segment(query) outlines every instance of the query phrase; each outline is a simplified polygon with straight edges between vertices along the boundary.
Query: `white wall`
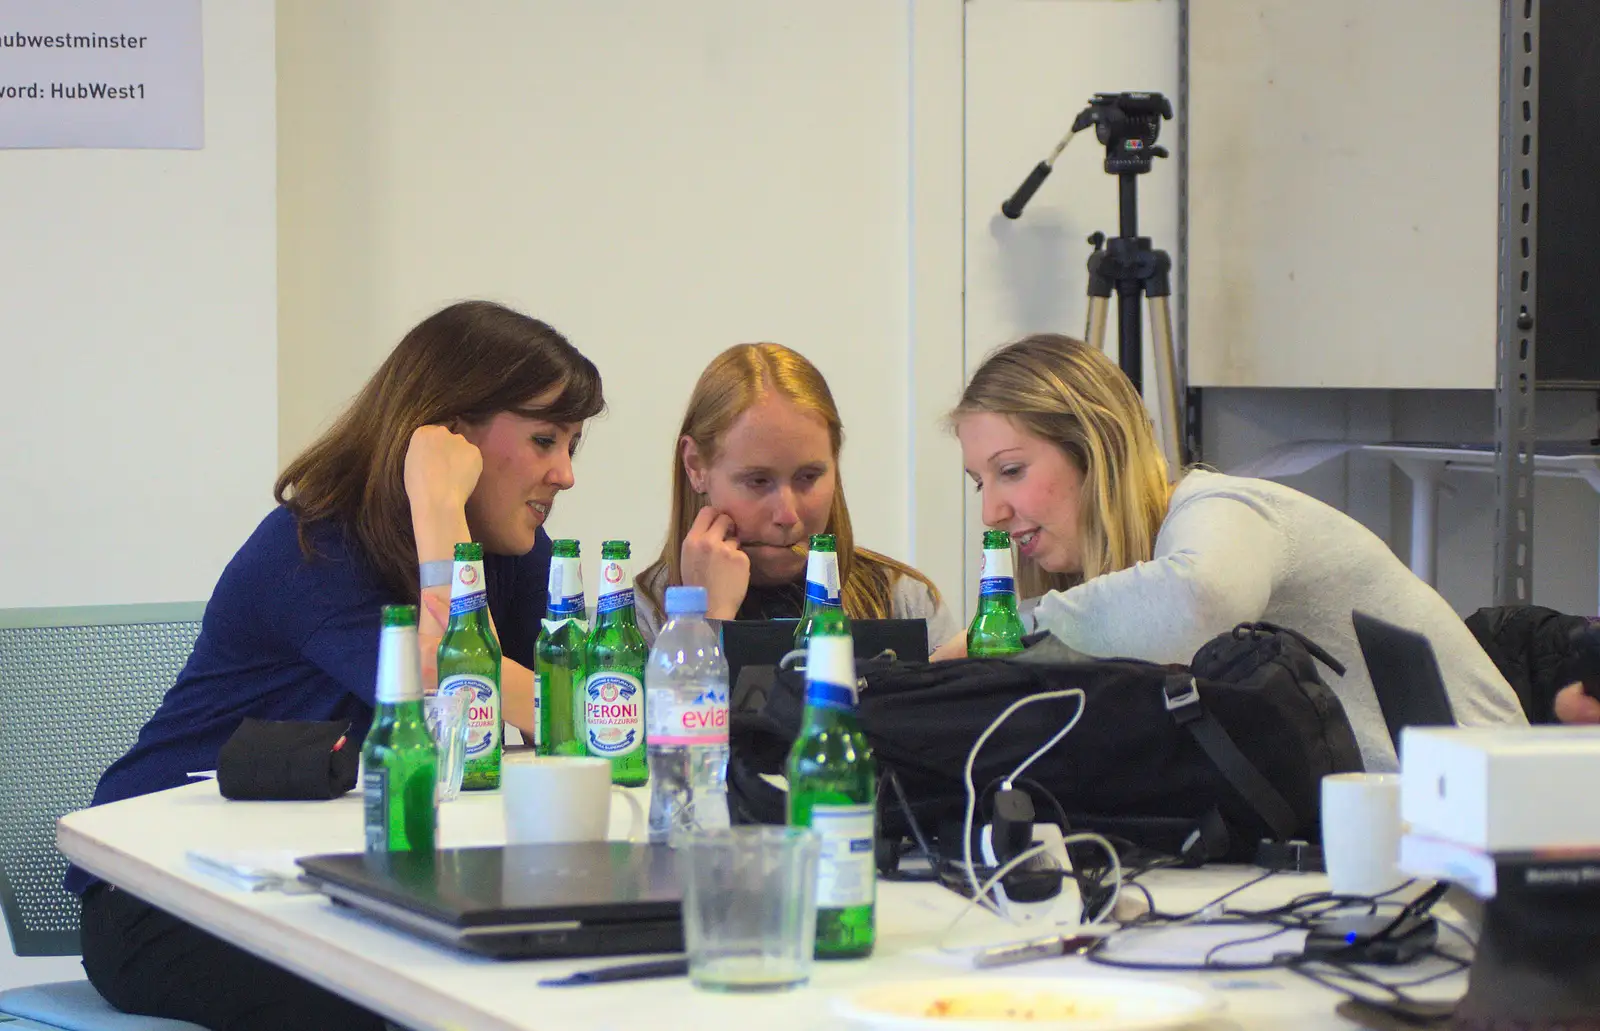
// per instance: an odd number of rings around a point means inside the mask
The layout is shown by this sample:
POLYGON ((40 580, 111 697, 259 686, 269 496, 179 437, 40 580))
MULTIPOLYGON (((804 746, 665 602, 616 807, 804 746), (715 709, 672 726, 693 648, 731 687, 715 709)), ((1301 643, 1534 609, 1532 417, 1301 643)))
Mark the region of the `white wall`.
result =
MULTIPOLYGON (((601 366, 611 413, 589 427, 574 489, 557 503, 550 530, 596 545, 603 536, 632 539, 638 567, 662 544, 673 438, 693 381, 710 357, 738 341, 775 340, 807 354, 827 375, 847 427, 843 472, 859 541, 912 560, 957 553, 959 527, 952 519, 944 546, 912 535, 911 511, 953 510, 960 477, 909 466, 922 404, 912 380, 912 204, 959 219, 948 188, 911 194, 912 38, 947 45, 959 2, 826 0, 784 5, 712 0, 667 5, 639 0, 496 2, 286 0, 280 5, 282 421, 279 458, 286 461, 323 425, 411 324, 446 302, 471 295, 498 299, 550 321, 601 366)), ((960 370, 958 337, 931 325, 922 340, 948 354, 923 368, 922 391, 938 393, 934 368, 960 370)), ((958 65, 918 80, 942 97, 958 65)))
POLYGON ((1196 385, 1242 387, 1485 388, 1493 387, 1497 268, 1499 9, 1498 0, 1338 0, 1200 0, 1191 4, 1190 322, 1190 381, 1196 385))
POLYGON ((7 314, 0 336, 7 369, 7 403, 0 407, 0 431, 7 445, 0 461, 0 607, 196 600, 207 597, 223 565, 268 507, 276 457, 273 4, 268 0, 208 0, 204 7, 206 117, 204 149, 196 151, 12 150, 0 164, 0 193, 7 197, 6 247, 0 249, 0 306, 7 314))
MULTIPOLYGON (((197 151, 8 151, 0 162, 0 195, 6 196, 6 245, 0 249, 0 302, 6 402, 0 410, 0 608, 195 600, 208 596, 223 565, 269 507, 277 444, 274 169, 274 7, 271 0, 206 0, 203 11, 206 88, 205 148, 197 151)), ((21 960, 0 957, 0 986, 82 975, 75 960, 21 960)))

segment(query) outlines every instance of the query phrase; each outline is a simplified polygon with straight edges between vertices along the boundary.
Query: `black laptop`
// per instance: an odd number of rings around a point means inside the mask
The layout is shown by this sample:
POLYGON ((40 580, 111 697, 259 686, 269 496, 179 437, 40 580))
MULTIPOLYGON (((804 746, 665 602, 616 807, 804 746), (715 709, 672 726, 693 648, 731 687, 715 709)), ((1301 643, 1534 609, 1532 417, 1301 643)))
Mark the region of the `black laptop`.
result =
POLYGON ((684 946, 681 917, 682 896, 674 852, 665 845, 595 842, 444 849, 433 852, 399 852, 369 857, 362 854, 317 855, 298 859, 306 881, 331 899, 394 926, 444 944, 499 958, 578 956, 682 952, 684 946))
MULTIPOLYGON (((738 684, 740 670, 747 666, 778 666, 786 654, 793 650, 797 619, 777 620, 730 620, 722 622, 722 648, 730 668, 730 684, 738 684)), ((923 619, 863 619, 851 621, 851 632, 857 665, 890 650, 902 661, 925 662, 929 654, 927 622, 923 619)))
POLYGON ((1355 610, 1352 615, 1355 632, 1378 702, 1397 752, 1399 751, 1401 730, 1408 726, 1453 726, 1456 720, 1431 642, 1423 635, 1355 610))

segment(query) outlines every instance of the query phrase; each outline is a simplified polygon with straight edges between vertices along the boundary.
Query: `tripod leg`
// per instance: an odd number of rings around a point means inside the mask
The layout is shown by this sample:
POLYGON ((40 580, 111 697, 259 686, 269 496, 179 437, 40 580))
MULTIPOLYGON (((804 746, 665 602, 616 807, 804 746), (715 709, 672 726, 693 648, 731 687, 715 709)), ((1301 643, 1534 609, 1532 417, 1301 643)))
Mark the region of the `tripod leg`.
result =
POLYGON ((1183 427, 1182 416, 1181 390, 1177 374, 1170 318, 1169 297, 1164 296, 1148 296, 1152 332, 1153 355, 1156 367, 1156 391, 1155 404, 1159 406, 1161 429, 1161 444, 1170 468, 1174 474, 1181 469, 1183 459, 1181 437, 1183 427))
POLYGON ((1085 343, 1097 350, 1103 351, 1109 297, 1092 295, 1088 299, 1088 314, 1085 338, 1085 343))

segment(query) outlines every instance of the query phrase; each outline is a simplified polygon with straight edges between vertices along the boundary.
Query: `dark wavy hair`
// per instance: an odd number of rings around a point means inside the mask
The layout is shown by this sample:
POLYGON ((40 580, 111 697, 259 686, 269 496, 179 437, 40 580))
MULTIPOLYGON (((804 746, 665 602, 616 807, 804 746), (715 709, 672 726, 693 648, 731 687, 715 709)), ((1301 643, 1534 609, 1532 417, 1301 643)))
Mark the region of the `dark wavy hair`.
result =
POLYGON ((316 556, 307 531, 316 524, 334 523, 352 535, 387 587, 399 598, 414 598, 419 590, 415 542, 403 477, 405 457, 412 433, 421 426, 460 420, 476 424, 502 411, 558 423, 582 422, 604 409, 601 378, 595 365, 546 323, 489 301, 474 300, 455 303, 431 316, 409 331, 328 431, 288 465, 275 482, 274 497, 296 515, 301 548, 308 558, 316 556), (529 402, 553 391, 556 397, 534 410, 529 402))

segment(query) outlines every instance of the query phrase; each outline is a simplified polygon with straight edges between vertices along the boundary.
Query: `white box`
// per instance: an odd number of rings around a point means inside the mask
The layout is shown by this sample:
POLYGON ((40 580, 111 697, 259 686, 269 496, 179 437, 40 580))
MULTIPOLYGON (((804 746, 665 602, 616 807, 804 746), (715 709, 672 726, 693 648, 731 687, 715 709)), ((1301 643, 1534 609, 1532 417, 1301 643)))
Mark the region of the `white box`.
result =
POLYGON ((1411 831, 1493 852, 1600 845, 1600 727, 1537 726, 1533 727, 1466 728, 1406 727, 1401 736, 1401 817, 1411 831))

